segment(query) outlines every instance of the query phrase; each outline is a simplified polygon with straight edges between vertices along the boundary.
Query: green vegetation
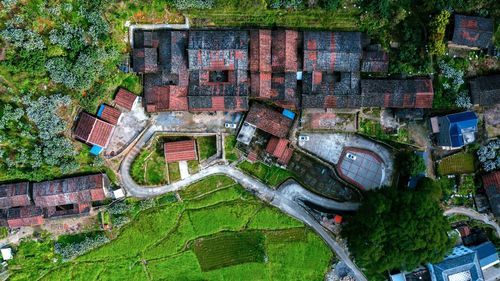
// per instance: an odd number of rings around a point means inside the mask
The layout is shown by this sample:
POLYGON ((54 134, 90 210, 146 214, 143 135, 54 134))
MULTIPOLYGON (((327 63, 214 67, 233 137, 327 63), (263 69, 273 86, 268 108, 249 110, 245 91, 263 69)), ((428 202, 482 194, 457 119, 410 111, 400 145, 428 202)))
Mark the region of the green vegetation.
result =
POLYGON ((234 233, 220 233, 208 238, 203 238, 197 239, 194 243, 193 249, 200 264, 202 271, 207 271, 239 264, 254 262, 264 262, 264 258, 265 254, 263 245, 265 236, 261 233, 246 232, 234 233))
POLYGON ((425 172, 426 166, 423 157, 419 156, 415 151, 405 151, 398 153, 397 158, 395 164, 397 166, 396 168, 400 173, 401 176, 408 177, 415 176, 425 172))
POLYGON ((474 168, 474 154, 467 152, 460 152, 447 157, 443 158, 438 164, 437 170, 440 175, 461 174, 474 173, 475 169, 474 168))
MULTIPOLYGON (((133 162, 131 166, 130 173, 135 182, 142 185, 158 185, 167 183, 167 173, 170 172, 170 165, 167 171, 165 160, 163 154, 163 150, 160 151, 156 146, 152 151, 148 150, 143 150, 137 157, 133 162)), ((178 165, 176 162, 177 166, 177 172, 178 170, 178 165)))
POLYGON ((261 163, 261 162, 252 163, 245 161, 238 165, 238 168, 256 177, 265 183, 271 186, 276 187, 287 179, 293 177, 293 173, 289 171, 276 166, 268 166, 261 163))
POLYGON ((382 141, 390 141, 390 142, 394 141, 402 143, 408 143, 410 140, 408 131, 404 128, 400 128, 396 134, 389 134, 384 131, 380 123, 372 120, 366 119, 362 119, 360 123, 359 132, 376 139, 382 141))
POLYGON ((448 238, 447 233, 450 227, 439 205, 440 200, 442 196, 440 186, 428 178, 423 178, 413 191, 406 188, 388 187, 374 191, 368 191, 359 211, 353 216, 348 217, 342 232, 343 236, 347 237, 349 249, 354 256, 358 265, 364 269, 369 280, 386 280, 387 272, 392 269, 411 270, 424 262, 439 262, 455 243, 448 238))
POLYGON ((458 191, 452 199, 452 201, 453 205, 457 205, 469 207, 473 207, 474 203, 473 202, 473 197, 475 194, 476 189, 474 181, 474 176, 472 175, 465 175, 461 177, 461 181, 459 185, 458 186, 458 191))
POLYGON ((182 202, 172 202, 170 194, 161 199, 150 201, 131 201, 128 208, 118 205, 109 212, 115 214, 122 213, 133 220, 119 229, 112 241, 73 260, 53 263, 53 244, 46 242, 47 247, 39 248, 39 242, 29 241, 30 256, 21 248, 26 248, 26 242, 21 245, 12 263, 18 266, 9 266, 11 280, 36 280, 43 275, 43 280, 204 280, 321 280, 328 269, 332 258, 332 253, 320 238, 297 221, 260 202, 227 177, 213 176, 189 187, 181 192, 182 202), (230 190, 238 191, 229 197, 217 195, 230 190), (142 211, 135 213, 135 206, 142 206, 142 211), (43 260, 37 256, 49 257, 43 260), (265 213, 272 211, 271 217, 265 213), (165 202, 159 205, 160 200, 165 202))
POLYGON ((236 146, 237 142, 236 137, 235 135, 229 135, 225 137, 224 142, 225 156, 228 161, 232 162, 238 160, 238 154, 236 150, 236 146))
POLYGON ((196 139, 198 148, 199 160, 201 161, 206 159, 210 157, 215 154, 216 154, 217 150, 216 143, 216 137, 214 136, 208 136, 204 137, 197 137, 196 139))
POLYGON ((9 233, 9 228, 7 227, 2 226, 1 228, 0 226, 0 239, 3 239, 7 237, 9 233))
POLYGON ((181 178, 179 164, 178 162, 173 162, 175 163, 168 163, 168 170, 169 180, 170 182, 174 182, 180 180, 181 178))

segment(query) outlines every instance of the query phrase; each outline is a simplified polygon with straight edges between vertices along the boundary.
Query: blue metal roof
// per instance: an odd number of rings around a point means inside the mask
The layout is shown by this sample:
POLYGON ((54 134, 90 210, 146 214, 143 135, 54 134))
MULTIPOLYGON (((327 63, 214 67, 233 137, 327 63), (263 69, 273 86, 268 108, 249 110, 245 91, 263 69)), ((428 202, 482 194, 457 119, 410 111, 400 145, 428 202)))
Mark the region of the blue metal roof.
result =
POLYGON ((282 115, 283 115, 288 118, 292 120, 294 120, 295 116, 295 113, 287 109, 284 109, 282 113, 282 115))
POLYGON ((93 145, 91 149, 90 150, 90 154, 97 156, 102 152, 103 148, 97 145, 93 145))
POLYGON ((103 105, 102 103, 99 108, 97 113, 97 117, 101 117, 103 111, 105 107, 104 103, 103 105))
POLYGON ((489 241, 472 248, 477 252, 478 256, 480 265, 483 267, 493 263, 499 260, 499 256, 497 251, 493 243, 489 241))
POLYGON ((477 132, 477 127, 478 119, 475 113, 470 111, 465 111, 467 112, 462 112, 448 115, 445 117, 449 120, 450 126, 449 131, 450 135, 450 139, 452 147, 461 147, 465 145, 464 140, 464 132, 477 132))
POLYGON ((448 281, 449 276, 456 273, 468 271, 471 277, 471 280, 475 280, 484 279, 482 273, 478 260, 476 252, 464 246, 459 246, 454 248, 452 253, 444 258, 442 262, 435 264, 430 264, 428 266, 434 281, 448 281))

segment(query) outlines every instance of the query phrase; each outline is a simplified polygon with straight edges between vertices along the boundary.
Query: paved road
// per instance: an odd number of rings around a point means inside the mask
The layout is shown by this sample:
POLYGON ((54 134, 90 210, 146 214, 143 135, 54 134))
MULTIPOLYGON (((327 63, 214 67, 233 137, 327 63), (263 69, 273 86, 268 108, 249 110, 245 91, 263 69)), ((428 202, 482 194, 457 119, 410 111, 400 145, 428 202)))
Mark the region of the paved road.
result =
MULTIPOLYGON (((284 195, 279 191, 273 190, 258 180, 248 175, 233 167, 226 165, 216 165, 202 170, 196 174, 184 179, 169 185, 154 187, 150 187, 140 186, 134 182, 129 173, 130 167, 132 162, 151 136, 147 132, 136 144, 122 162, 120 168, 120 177, 122 185, 127 191, 129 195, 141 198, 147 198, 178 190, 188 186, 211 175, 222 174, 231 177, 248 190, 253 193, 262 200, 278 208, 289 215, 301 221, 310 227, 322 237, 322 238, 341 260, 343 261, 350 267, 358 281, 365 281, 367 279, 362 272, 353 262, 344 248, 338 244, 332 236, 304 209, 296 202, 290 199, 290 194, 293 194, 292 199, 298 194, 293 192, 284 195)), ((337 203, 336 208, 344 210, 351 211, 353 206, 341 203, 337 203)))
POLYGON ((306 189, 299 184, 294 180, 288 180, 280 186, 279 191, 281 195, 293 201, 299 200, 304 201, 308 201, 325 208, 330 209, 334 209, 346 211, 356 211, 359 207, 361 203, 349 202, 341 202, 326 198, 318 195, 306 189))
POLYGON ((460 207, 456 207, 447 210, 443 213, 447 216, 456 215, 458 214, 467 216, 475 220, 478 220, 483 222, 491 226, 496 230, 498 237, 500 237, 500 227, 492 218, 485 214, 481 214, 471 209, 460 207))

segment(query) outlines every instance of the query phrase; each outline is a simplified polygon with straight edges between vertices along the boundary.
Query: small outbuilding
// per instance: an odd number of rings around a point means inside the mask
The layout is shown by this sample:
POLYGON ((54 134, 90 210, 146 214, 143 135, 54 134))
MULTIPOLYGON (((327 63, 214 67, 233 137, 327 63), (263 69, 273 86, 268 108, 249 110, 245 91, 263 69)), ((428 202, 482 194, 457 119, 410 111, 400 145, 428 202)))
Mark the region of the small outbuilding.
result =
POLYGON ((12 249, 10 248, 3 248, 0 250, 1 252, 1 254, 4 261, 9 260, 11 260, 13 257, 12 253, 12 249))
POLYGON ((470 81, 470 89, 472 98, 472 102, 474 105, 487 106, 495 106, 496 104, 500 104, 500 73, 495 75, 483 76, 475 78, 470 81))
POLYGON ((196 160, 198 159, 197 155, 196 140, 183 140, 185 141, 180 141, 168 142, 164 144, 165 159, 167 163, 171 163, 175 162, 184 161, 196 160))
POLYGON ((116 104, 117 105, 122 107, 130 111, 134 107, 138 100, 138 96, 127 90, 123 88, 119 88, 114 100, 116 104))
POLYGON ((487 174, 482 176, 483 186, 489 201, 492 212, 496 218, 500 218, 500 170, 492 173, 487 174))

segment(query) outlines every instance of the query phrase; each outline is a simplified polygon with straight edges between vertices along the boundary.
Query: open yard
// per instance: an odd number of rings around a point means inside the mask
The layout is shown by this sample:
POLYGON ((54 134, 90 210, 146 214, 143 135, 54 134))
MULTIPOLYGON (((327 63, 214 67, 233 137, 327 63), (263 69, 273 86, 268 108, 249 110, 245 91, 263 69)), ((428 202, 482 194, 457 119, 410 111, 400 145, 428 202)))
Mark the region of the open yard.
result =
POLYGON ((152 207, 136 213, 132 207, 128 212, 132 221, 120 229, 112 241, 71 261, 63 262, 47 262, 54 257, 52 244, 47 242, 39 245, 21 244, 21 250, 10 263, 10 280, 212 280, 322 280, 333 258, 332 253, 322 240, 301 223, 260 202, 231 179, 221 176, 214 176, 193 185, 181 192, 182 202, 172 201, 169 194, 162 196, 169 200, 156 200, 156 207, 152 207))
POLYGON ((439 175, 461 174, 474 173, 475 169, 474 168, 474 156, 472 153, 464 152, 460 152, 444 158, 439 162, 437 168, 439 175))
POLYGON ((204 160, 210 157, 216 153, 217 152, 216 143, 216 137, 214 136, 206 136, 202 137, 197 137, 196 139, 198 148, 199 160, 204 160))

